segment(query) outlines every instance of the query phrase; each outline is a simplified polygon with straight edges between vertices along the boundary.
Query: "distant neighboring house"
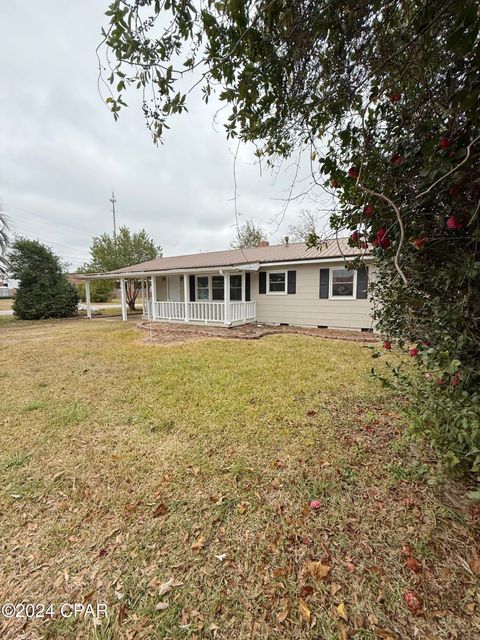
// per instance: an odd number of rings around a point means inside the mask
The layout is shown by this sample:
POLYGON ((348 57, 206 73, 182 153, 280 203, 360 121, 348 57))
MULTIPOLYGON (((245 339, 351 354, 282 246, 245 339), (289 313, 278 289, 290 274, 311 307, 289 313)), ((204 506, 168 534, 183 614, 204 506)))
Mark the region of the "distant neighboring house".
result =
POLYGON ((74 272, 70 273, 65 274, 68 281, 77 286, 80 285, 84 284, 84 280, 79 276, 82 274, 78 274, 74 272))
POLYGON ((11 279, 0 279, 0 298, 9 298, 14 297, 17 289, 19 285, 19 281, 11 279))
MULTIPOLYGON (((320 248, 308 248, 305 243, 288 243, 271 247, 266 241, 256 248, 211 252, 161 258, 107 273, 83 275, 89 289, 89 279, 117 279, 124 285, 127 279, 141 280, 144 317, 156 321, 221 324, 228 326, 252 322, 313 327, 345 328, 361 330, 372 329, 372 307, 368 292, 369 283, 374 273, 373 258, 366 252, 365 268, 355 271, 345 269, 345 262, 359 254, 359 250, 348 245, 346 238, 329 241, 320 248)), ((122 305, 123 319, 128 318, 124 295, 122 305)))

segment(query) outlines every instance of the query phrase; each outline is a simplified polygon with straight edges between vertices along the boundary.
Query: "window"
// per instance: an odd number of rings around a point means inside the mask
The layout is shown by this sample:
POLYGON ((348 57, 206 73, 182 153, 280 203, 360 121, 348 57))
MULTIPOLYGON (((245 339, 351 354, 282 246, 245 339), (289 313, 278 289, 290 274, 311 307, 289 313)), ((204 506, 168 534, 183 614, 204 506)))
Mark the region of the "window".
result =
POLYGON ((267 293, 273 294, 277 294, 286 293, 286 271, 280 272, 268 272, 268 288, 267 293))
POLYGON ((330 297, 335 298, 349 298, 354 296, 355 280, 355 272, 340 268, 331 270, 331 288, 330 297))
POLYGON ((212 300, 217 301, 224 301, 224 276, 212 276, 212 300))
POLYGON ((242 301, 242 275, 230 275, 230 300, 235 301, 242 301))
POLYGON ((197 300, 209 300, 209 276, 203 276, 201 277, 197 277, 197 300))

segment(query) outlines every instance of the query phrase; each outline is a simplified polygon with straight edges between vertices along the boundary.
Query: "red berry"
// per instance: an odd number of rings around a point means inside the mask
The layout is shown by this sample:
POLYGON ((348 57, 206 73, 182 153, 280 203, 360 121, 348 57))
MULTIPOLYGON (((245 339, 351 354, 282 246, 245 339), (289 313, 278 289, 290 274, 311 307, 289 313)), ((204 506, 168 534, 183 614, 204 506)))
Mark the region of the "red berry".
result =
POLYGON ((455 215, 451 215, 447 220, 447 228, 450 230, 455 230, 459 229, 463 227, 463 223, 457 219, 455 215))
POLYGON ((418 354, 418 350, 416 348, 413 348, 409 349, 409 355, 412 357, 416 357, 418 354))
POLYGON ((384 349, 387 350, 391 350, 392 346, 391 347, 391 342, 388 340, 386 340, 383 345, 384 349))
POLYGON ((353 245, 354 244, 358 243, 360 237, 358 231, 354 231, 351 235, 350 237, 350 241, 353 245))
POLYGON ((388 237, 386 229, 382 227, 377 231, 375 240, 373 241, 373 245, 385 249, 389 248, 391 246, 391 242, 388 237))
POLYGON ((445 137, 441 137, 439 141, 439 146, 443 149, 445 150, 449 148, 451 143, 449 139, 448 138, 444 136, 445 137))
POLYGON ((402 162, 402 157, 397 153, 396 153, 392 155, 390 161, 397 166, 399 166, 402 162))
POLYGON ((372 204, 368 204, 364 206, 363 212, 365 216, 370 217, 372 216, 374 212, 374 208, 372 204))
POLYGON ((416 248, 418 249, 422 249, 425 247, 427 240, 426 238, 416 238, 413 243, 416 248))
POLYGON ((318 509, 321 507, 321 502, 318 500, 312 500, 309 505, 311 509, 317 510, 318 509))
POLYGON ((364 241, 363 240, 360 244, 360 248, 363 249, 368 249, 368 242, 364 241))
POLYGON ((393 92, 389 95, 389 99, 392 104, 396 103, 400 100, 401 96, 402 95, 398 92, 393 92))
POLYGON ((348 173, 349 177, 354 178, 358 178, 358 171, 356 167, 352 166, 348 171, 348 173))
POLYGON ((336 187, 337 189, 339 185, 337 181, 335 180, 331 180, 331 187, 335 189, 336 187))

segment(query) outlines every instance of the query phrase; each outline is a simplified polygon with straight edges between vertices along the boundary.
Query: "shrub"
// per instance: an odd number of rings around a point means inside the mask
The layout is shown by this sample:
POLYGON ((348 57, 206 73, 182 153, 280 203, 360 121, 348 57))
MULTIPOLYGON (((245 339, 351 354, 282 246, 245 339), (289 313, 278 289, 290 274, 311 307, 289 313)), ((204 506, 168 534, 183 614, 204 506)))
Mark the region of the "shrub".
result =
POLYGON ((12 276, 20 281, 13 304, 13 310, 15 315, 24 320, 32 320, 56 317, 66 317, 76 314, 79 297, 74 285, 68 281, 62 270, 59 258, 53 254, 49 248, 36 241, 21 238, 14 242, 10 260, 12 276))
MULTIPOLYGON (((114 281, 110 280, 92 280, 90 283, 90 296, 91 302, 99 303, 108 302, 112 299, 114 291, 115 285, 114 281)), ((76 285, 81 300, 86 301, 85 290, 85 284, 76 285)))

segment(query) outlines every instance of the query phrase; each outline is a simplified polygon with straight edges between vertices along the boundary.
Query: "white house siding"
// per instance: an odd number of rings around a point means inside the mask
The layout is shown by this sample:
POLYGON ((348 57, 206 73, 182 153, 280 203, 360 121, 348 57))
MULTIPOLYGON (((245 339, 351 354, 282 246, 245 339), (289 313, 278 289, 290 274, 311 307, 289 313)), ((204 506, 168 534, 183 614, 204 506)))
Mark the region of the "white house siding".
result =
MULTIPOLYGON (((270 294, 259 294, 259 278, 258 273, 251 273, 251 299, 256 302, 256 321, 262 323, 287 323, 291 325, 310 327, 324 326, 333 328, 366 329, 373 327, 371 317, 372 305, 369 299, 334 300, 319 298, 320 268, 342 267, 341 262, 334 263, 295 265, 261 268, 262 271, 296 270, 296 293, 280 295, 270 294)), ((374 268, 369 266, 369 282, 374 275, 374 268)))

